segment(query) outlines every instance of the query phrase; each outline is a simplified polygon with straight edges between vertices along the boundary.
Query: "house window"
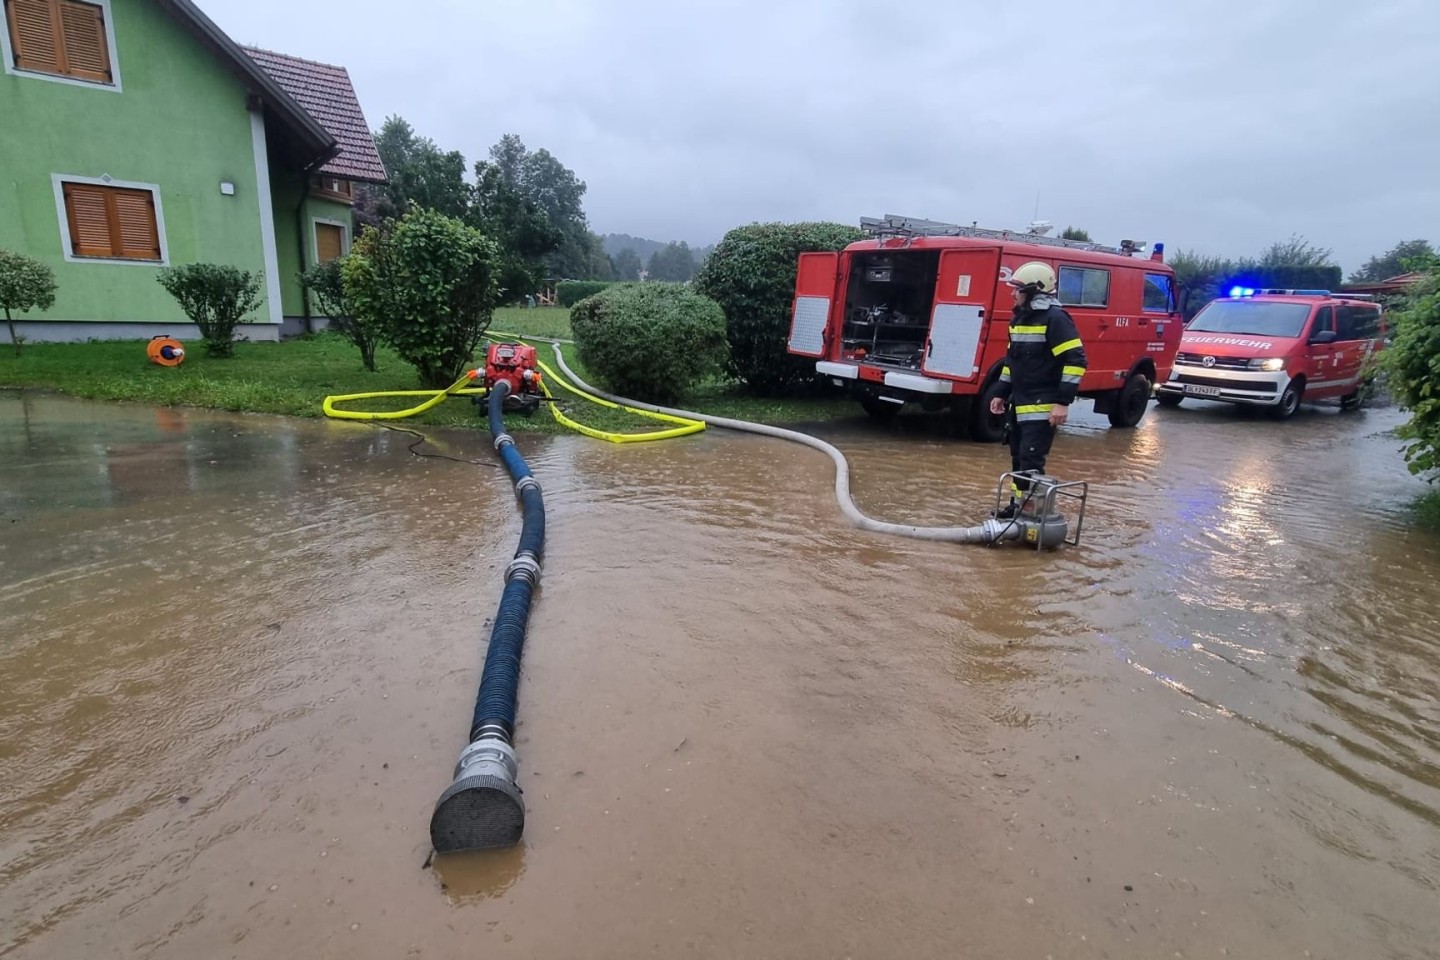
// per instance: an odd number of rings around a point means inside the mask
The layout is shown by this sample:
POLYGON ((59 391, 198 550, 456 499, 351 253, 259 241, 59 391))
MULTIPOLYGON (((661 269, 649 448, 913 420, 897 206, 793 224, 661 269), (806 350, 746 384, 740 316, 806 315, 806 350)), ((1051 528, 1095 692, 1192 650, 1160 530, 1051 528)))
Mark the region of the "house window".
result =
POLYGON ((1107 307, 1110 281, 1110 274, 1108 270, 1061 266, 1059 270, 1058 283, 1060 302, 1065 305, 1100 307, 1107 307))
POLYGON ((330 176, 322 176, 316 178, 313 183, 313 191, 316 195, 345 202, 353 202, 353 189, 351 181, 330 176))
POLYGON ((112 57, 113 47, 105 5, 74 0, 4 0, 6 12, 7 68, 97 84, 116 85, 112 57))
POLYGON ((110 183, 57 178, 57 191, 61 209, 66 258, 70 260, 96 259, 147 262, 164 262, 163 220, 159 211, 158 188, 148 185, 110 183))
POLYGON ((344 256, 348 251, 348 229, 342 224, 334 222, 318 220, 314 222, 316 258, 318 262, 324 262, 344 256))

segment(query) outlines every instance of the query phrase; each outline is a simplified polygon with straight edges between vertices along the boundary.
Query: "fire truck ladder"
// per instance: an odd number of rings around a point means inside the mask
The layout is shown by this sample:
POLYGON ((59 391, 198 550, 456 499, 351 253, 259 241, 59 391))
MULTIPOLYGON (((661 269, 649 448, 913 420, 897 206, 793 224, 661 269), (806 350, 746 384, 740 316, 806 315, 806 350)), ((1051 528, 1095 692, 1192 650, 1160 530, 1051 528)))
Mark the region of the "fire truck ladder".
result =
POLYGON ((901 238, 909 241, 919 237, 953 236, 1025 243, 1129 256, 1143 252, 1147 242, 1125 240, 1118 248, 1087 241, 1068 240, 1023 232, 989 229, 887 214, 884 218, 861 217, 860 228, 868 235, 883 241, 888 238, 901 238))

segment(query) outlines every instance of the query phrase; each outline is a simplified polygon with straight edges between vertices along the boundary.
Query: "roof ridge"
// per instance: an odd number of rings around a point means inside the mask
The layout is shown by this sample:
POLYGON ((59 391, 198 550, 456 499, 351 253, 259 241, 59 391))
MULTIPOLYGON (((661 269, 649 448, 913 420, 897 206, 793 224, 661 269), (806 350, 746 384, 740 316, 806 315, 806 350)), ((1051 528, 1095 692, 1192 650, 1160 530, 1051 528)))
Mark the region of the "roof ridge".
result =
POLYGON ((288 60, 323 67, 345 73, 348 77, 348 71, 345 66, 293 55, 257 46, 245 45, 241 48, 247 53, 256 52, 282 58, 288 60))

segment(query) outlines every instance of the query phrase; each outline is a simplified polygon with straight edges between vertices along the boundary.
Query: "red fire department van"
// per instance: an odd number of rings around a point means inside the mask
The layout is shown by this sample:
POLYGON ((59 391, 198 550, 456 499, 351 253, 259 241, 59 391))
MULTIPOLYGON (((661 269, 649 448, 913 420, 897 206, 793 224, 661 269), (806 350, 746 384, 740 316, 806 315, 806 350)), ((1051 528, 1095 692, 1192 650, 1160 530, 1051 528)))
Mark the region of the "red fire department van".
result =
POLYGON ((1339 399, 1343 409, 1357 409, 1367 359, 1384 345, 1384 320, 1380 305, 1366 298, 1320 290, 1262 290, 1236 288, 1226 297, 1209 302, 1186 327, 1171 377, 1156 388, 1156 400, 1163 406, 1176 407, 1187 397, 1266 407, 1280 419, 1291 417, 1303 400, 1339 399))
POLYGON ((1088 368, 1079 390, 1117 427, 1135 426, 1147 410, 1154 383, 1169 379, 1182 331, 1173 274, 1158 243, 1149 258, 1135 256, 1146 244, 1127 242, 1117 249, 1090 243, 889 216, 883 219, 863 218, 860 225, 872 236, 836 253, 808 253, 800 255, 788 349, 794 355, 816 358, 816 370, 850 393, 875 417, 889 416, 911 401, 930 411, 949 408, 974 439, 995 443, 1003 437, 1003 419, 988 412, 1006 351, 1013 300, 1006 281, 1016 266, 1041 260, 1057 270, 1059 302, 1074 319, 1086 351, 1088 368))

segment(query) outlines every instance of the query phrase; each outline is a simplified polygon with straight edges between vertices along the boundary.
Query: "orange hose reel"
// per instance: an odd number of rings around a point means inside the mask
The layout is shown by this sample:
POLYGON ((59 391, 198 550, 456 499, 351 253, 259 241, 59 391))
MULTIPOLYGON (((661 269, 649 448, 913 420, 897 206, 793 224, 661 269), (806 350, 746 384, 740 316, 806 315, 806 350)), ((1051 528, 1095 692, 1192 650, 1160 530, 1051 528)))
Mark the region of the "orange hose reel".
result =
POLYGON ((147 347, 147 356, 151 362, 162 366, 171 367, 179 366, 183 361, 186 354, 182 342, 170 337, 161 335, 151 339, 147 347))

